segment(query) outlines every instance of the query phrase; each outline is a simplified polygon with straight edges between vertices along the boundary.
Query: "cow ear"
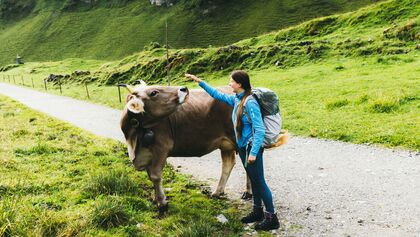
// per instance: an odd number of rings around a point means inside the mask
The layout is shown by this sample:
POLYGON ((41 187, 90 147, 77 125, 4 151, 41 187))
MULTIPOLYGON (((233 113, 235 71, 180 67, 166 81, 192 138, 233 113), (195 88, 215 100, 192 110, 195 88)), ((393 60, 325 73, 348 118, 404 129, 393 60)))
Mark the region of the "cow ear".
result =
POLYGON ((126 103, 135 97, 133 96, 135 95, 130 94, 128 94, 126 98, 126 103))

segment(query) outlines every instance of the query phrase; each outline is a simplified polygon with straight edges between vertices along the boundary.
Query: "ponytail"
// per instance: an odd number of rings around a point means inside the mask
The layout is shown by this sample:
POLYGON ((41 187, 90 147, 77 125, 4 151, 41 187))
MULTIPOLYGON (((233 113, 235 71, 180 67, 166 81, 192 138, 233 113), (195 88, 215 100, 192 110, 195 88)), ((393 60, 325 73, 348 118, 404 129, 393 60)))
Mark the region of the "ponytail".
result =
POLYGON ((240 103, 239 103, 236 115, 236 122, 235 126, 238 138, 241 138, 242 136, 242 130, 243 126, 242 115, 243 108, 245 101, 251 94, 251 90, 247 90, 242 98, 240 103))

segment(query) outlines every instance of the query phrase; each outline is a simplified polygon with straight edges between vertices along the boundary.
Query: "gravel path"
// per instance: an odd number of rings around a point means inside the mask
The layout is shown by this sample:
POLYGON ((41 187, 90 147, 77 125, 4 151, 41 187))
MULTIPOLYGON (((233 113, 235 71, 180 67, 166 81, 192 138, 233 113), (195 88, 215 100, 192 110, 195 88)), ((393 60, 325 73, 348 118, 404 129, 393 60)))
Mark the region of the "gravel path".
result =
MULTIPOLYGON (((420 157, 418 152, 386 149, 362 145, 357 145, 333 141, 296 137, 292 137, 288 144, 278 149, 265 152, 265 169, 267 182, 272 190, 275 202, 283 228, 276 233, 281 236, 420 236, 420 157)), ((119 140, 123 139, 119 126, 120 111, 68 98, 46 94, 6 84, 0 82, 0 94, 8 96, 32 108, 76 125, 95 134, 119 140)), ((219 177, 221 164, 218 151, 199 158, 169 158, 170 163, 183 172, 191 174, 201 180, 207 181, 214 188, 219 177)), ((245 185, 244 171, 238 160, 226 187, 229 198, 238 198, 245 185)))

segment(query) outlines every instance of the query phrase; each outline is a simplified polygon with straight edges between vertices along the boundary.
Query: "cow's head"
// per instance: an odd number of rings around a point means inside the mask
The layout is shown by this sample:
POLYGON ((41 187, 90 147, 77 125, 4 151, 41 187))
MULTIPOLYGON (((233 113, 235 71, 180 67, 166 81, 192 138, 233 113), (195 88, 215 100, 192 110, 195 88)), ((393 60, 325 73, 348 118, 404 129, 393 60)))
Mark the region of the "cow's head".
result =
POLYGON ((126 107, 129 112, 134 114, 134 116, 140 119, 143 127, 152 127, 160 120, 167 117, 178 109, 179 106, 187 100, 189 92, 187 87, 158 86, 148 86, 142 81, 140 85, 133 87, 126 86, 130 93, 127 97, 126 102, 126 107))
POLYGON ((141 84, 134 87, 127 86, 127 88, 130 92, 126 100, 126 104, 121 123, 121 127, 127 142, 129 157, 138 169, 145 168, 150 162, 142 158, 136 161, 140 153, 139 146, 141 148, 144 128, 151 128, 176 111, 188 98, 189 92, 187 87, 161 86, 148 86, 143 81, 141 84), (136 166, 142 166, 140 168, 136 166))

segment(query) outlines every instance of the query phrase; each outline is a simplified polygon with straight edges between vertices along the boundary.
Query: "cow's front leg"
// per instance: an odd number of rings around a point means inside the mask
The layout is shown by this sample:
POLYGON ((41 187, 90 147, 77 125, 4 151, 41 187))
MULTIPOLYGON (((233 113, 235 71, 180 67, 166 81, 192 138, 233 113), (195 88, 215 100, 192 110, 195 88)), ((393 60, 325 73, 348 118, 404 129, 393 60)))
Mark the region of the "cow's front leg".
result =
POLYGON ((252 198, 252 194, 251 183, 250 179, 248 175, 246 175, 247 179, 246 180, 246 188, 241 198, 245 200, 250 200, 252 198))
POLYGON ((155 200, 157 201, 159 213, 162 216, 168 209, 168 204, 162 185, 162 173, 164 165, 165 162, 158 162, 157 164, 153 165, 147 169, 147 170, 149 177, 153 184, 155 192, 155 200))
POLYGON ((223 150, 221 151, 222 161, 222 170, 220 179, 218 185, 216 189, 212 194, 213 197, 219 197, 224 194, 226 183, 235 164, 235 150, 223 150))

